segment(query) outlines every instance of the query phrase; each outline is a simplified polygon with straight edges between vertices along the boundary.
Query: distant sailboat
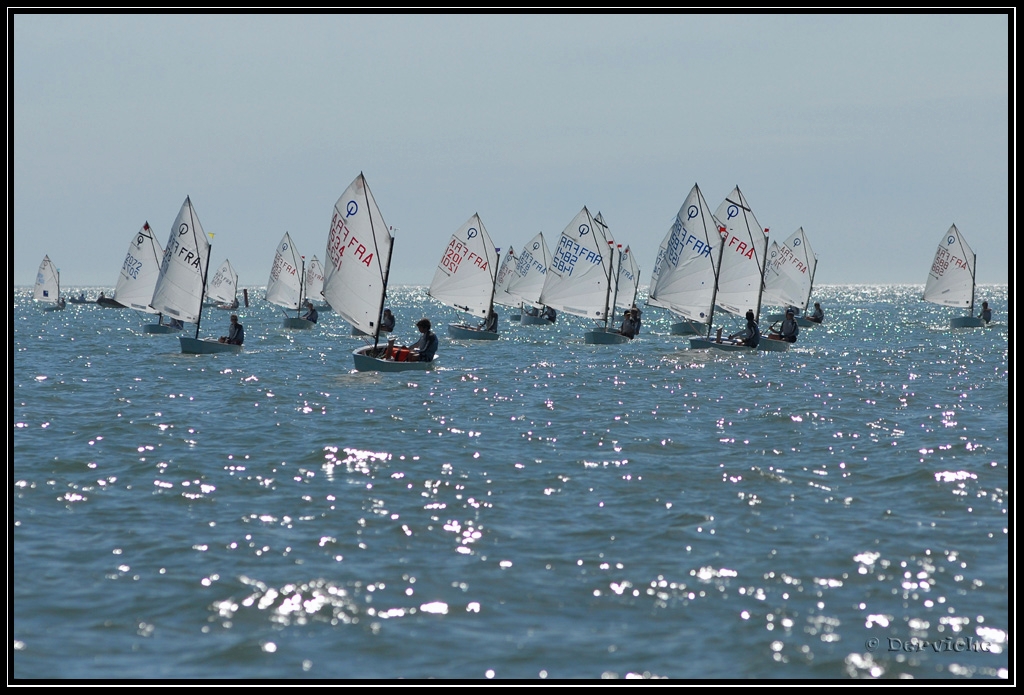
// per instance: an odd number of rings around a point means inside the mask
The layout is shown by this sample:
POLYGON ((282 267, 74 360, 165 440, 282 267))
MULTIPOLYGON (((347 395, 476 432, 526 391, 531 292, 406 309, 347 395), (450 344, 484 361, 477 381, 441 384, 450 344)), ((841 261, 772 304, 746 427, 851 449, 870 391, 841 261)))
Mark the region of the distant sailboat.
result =
MULTIPOLYGON (((493 311, 498 259, 498 253, 478 214, 474 214, 451 237, 443 253, 428 291, 430 296, 451 307, 486 321, 493 311)), ((449 336, 455 339, 470 340, 498 340, 497 325, 477 327, 463 324, 448 324, 449 336)))
POLYGON ((38 269, 33 294, 34 300, 38 302, 52 302, 49 306, 44 306, 44 311, 64 310, 66 303, 60 295, 60 288, 59 271, 46 254, 38 269))
POLYGON ((315 254, 306 267, 305 274, 304 289, 303 293, 305 297, 314 303, 315 308, 319 311, 323 311, 330 310, 330 306, 327 302, 323 294, 324 276, 324 269, 322 264, 315 254))
POLYGON ((238 276, 227 258, 221 265, 206 288, 206 296, 218 309, 231 310, 237 309, 239 305, 237 295, 238 276))
POLYGON ((509 292, 510 285, 516 278, 516 267, 517 257, 513 248, 509 247, 502 260, 495 279, 494 292, 494 304, 509 308, 517 308, 521 303, 521 299, 509 292))
POLYGON ((114 298, 119 305, 149 314, 155 314, 158 318, 157 323, 143 325, 143 332, 152 334, 178 332, 183 326, 164 323, 160 312, 151 306, 156 284, 159 278, 162 258, 164 254, 150 226, 145 222, 138 232, 132 237, 115 287, 114 298))
POLYGON ((714 217, 699 187, 695 183, 677 214, 659 249, 652 276, 647 304, 667 310, 684 320, 671 324, 670 333, 674 335, 701 335, 710 332, 715 294, 717 269, 721 248, 721 223, 714 217))
MULTIPOLYGON (((817 259, 802 226, 780 245, 773 241, 768 252, 768 261, 765 271, 763 302, 795 308, 797 324, 802 327, 811 327, 819 324, 805 318, 813 290, 813 284, 817 263, 817 259)), ((784 320, 785 313, 767 315, 766 321, 775 322, 784 320)))
POLYGON ((297 311, 295 317, 285 316, 283 323, 283 328, 309 330, 316 324, 298 315, 304 304, 303 286, 304 262, 287 231, 281 241, 277 246, 271 272, 268 280, 265 299, 269 302, 285 309, 297 311))
POLYGON ((520 321, 522 325, 551 325, 555 320, 552 313, 540 300, 547 274, 547 269, 551 265, 552 257, 546 243, 542 232, 538 232, 523 248, 517 259, 514 276, 510 283, 508 294, 518 298, 522 308, 520 321))
POLYGON ((209 339, 199 339, 199 335, 211 247, 207 236, 200 223, 188 196, 184 202, 173 225, 165 250, 151 305, 158 311, 182 321, 196 324, 195 337, 179 336, 182 353, 191 354, 208 354, 226 352, 241 353, 242 346, 209 339))
POLYGON ((950 317, 950 328, 984 327, 987 323, 979 316, 974 316, 974 306, 976 282, 975 268, 976 264, 976 255, 970 247, 954 223, 939 243, 927 280, 923 297, 924 301, 944 306, 968 308, 969 316, 950 317))

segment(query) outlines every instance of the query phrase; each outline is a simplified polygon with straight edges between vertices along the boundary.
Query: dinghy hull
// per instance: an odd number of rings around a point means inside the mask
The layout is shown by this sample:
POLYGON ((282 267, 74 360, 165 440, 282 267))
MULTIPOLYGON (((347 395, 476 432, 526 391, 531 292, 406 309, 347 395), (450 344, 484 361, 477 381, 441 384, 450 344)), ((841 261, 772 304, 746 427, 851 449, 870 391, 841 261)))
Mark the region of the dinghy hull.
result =
POLYGON ((208 354, 231 353, 237 354, 242 352, 243 346, 230 344, 208 339, 199 339, 183 336, 179 336, 182 352, 184 354, 208 354))

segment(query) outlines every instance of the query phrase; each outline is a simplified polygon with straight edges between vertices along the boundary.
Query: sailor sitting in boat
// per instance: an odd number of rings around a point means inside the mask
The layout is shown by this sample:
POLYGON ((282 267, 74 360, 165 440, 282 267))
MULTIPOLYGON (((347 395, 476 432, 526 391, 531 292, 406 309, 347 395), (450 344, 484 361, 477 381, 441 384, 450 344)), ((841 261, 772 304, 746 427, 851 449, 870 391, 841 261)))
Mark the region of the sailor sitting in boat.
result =
POLYGON ((744 345, 748 347, 756 348, 759 343, 761 334, 752 309, 746 312, 746 318, 747 324, 745 328, 734 334, 728 336, 728 340, 744 345))
POLYGON ((982 302, 981 318, 987 323, 991 322, 992 318, 992 312, 989 306, 987 301, 982 302))
POLYGON ((393 338, 389 340, 388 346, 384 354, 384 359, 390 359, 396 361, 413 361, 432 362, 438 348, 438 339, 431 329, 430 319, 422 318, 416 324, 417 329, 422 333, 420 339, 414 346, 395 346, 393 338))
POLYGON ((816 323, 822 323, 824 316, 823 310, 818 302, 814 302, 814 310, 807 319, 816 323))
POLYGON ((799 328, 795 318, 794 310, 791 308, 786 311, 784 322, 782 322, 781 329, 777 332, 773 330, 768 337, 775 340, 781 340, 791 343, 795 343, 799 332, 799 328))
POLYGON ((640 311, 635 307, 625 310, 622 323, 618 332, 622 335, 630 339, 634 338, 639 331, 640 323, 640 311))
POLYGON ((552 322, 553 324, 556 320, 556 312, 553 308, 549 306, 545 306, 542 312, 542 316, 552 322))
POLYGON ((498 313, 492 308, 484 321, 479 324, 478 328, 483 331, 496 333, 498 330, 498 313))
POLYGON ((307 299, 305 302, 305 305, 308 311, 301 317, 315 324, 318 320, 318 313, 312 302, 307 299))
POLYGON ((242 324, 240 324, 237 315, 232 314, 230 318, 230 323, 228 336, 223 336, 219 338, 219 342, 242 346, 244 339, 244 329, 242 324))
POLYGON ((395 318, 390 309, 384 309, 380 324, 380 330, 383 332, 392 332, 395 326, 395 318))

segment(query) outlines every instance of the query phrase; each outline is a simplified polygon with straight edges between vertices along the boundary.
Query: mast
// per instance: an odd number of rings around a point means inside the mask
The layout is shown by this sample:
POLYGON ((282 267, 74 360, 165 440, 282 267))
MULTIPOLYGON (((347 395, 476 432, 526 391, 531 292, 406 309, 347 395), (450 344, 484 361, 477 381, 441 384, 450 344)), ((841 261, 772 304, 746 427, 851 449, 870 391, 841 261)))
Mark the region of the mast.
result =
MULTIPOLYGON (((767 250, 768 228, 764 228, 764 233, 766 242, 765 247, 765 252, 759 262, 760 272, 761 276, 757 301, 756 319, 759 323, 761 306, 764 287, 764 280, 765 270, 767 266, 767 260, 766 256, 767 250)), ((755 248, 754 258, 757 259, 757 253, 755 248)))
MULTIPOLYGON (((608 325, 608 313, 611 312, 614 323, 614 312, 616 305, 618 291, 618 287, 621 271, 623 253, 621 249, 621 243, 613 250, 613 254, 618 254, 614 257, 618 259, 618 268, 613 270, 615 277, 615 292, 611 294, 611 299, 610 304, 606 305, 606 329, 608 325)), ((613 241, 608 241, 609 245, 612 245, 613 241)))
POLYGON ((301 266, 300 271, 300 288, 297 312, 297 317, 300 317, 301 311, 303 304, 304 280, 304 271, 305 265, 304 256, 300 256, 300 262, 301 266))
POLYGON ((500 249, 495 248, 496 255, 494 267, 495 271, 492 282, 492 290, 487 315, 488 319, 493 310, 494 304, 494 298, 496 291, 496 285, 500 268, 500 249))
POLYGON ((814 260, 814 266, 811 273, 810 281, 810 285, 801 314, 802 315, 806 315, 807 310, 810 304, 810 300, 813 292, 813 285, 815 273, 816 273, 817 258, 815 255, 814 260))
POLYGON ((711 301, 710 314, 708 322, 708 331, 707 336, 710 340, 711 333, 713 326, 713 320, 715 309, 715 304, 718 288, 719 277, 722 255, 724 251, 724 234, 727 229, 723 226, 718 226, 719 240, 719 255, 717 264, 713 264, 713 268, 715 281, 711 301))
MULTIPOLYGON (((195 339, 198 340, 203 307, 203 301, 207 286, 207 279, 209 266, 209 262, 212 251, 212 244, 208 244, 208 250, 206 262, 203 275, 202 290, 199 299, 199 306, 196 324, 195 339)), ((189 206, 189 213, 192 232, 195 235, 196 224, 194 218, 194 209, 189 198, 187 198, 189 206)), ((198 242, 196 246, 198 249, 198 242)))
POLYGON ((974 314, 975 292, 976 288, 976 279, 975 275, 976 271, 976 253, 972 253, 971 276, 971 294, 969 310, 970 308, 970 315, 972 318, 974 314))

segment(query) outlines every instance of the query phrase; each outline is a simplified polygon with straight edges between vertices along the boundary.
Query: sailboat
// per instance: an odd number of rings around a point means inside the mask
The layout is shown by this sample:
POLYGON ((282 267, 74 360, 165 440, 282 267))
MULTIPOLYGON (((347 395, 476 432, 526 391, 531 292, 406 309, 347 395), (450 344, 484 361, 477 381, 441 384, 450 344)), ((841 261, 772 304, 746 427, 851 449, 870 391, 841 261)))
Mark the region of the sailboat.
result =
POLYGON ((555 321, 546 310, 546 306, 539 301, 544 287, 548 268, 551 264, 552 256, 540 231, 532 240, 525 245, 517 260, 516 275, 510 284, 509 293, 519 298, 522 308, 520 321, 522 325, 550 325, 555 321))
POLYGON ((206 339, 199 340, 199 335, 204 297, 207 285, 207 275, 211 246, 194 210, 190 198, 186 197, 171 230, 164 252, 158 280, 150 304, 156 310, 185 322, 196 323, 195 337, 179 336, 182 353, 191 354, 236 353, 241 352, 242 346, 206 339))
POLYGON ((713 314, 718 259, 721 251, 721 223, 714 217, 698 185, 694 184, 673 222, 660 247, 652 276, 647 305, 666 309, 683 320, 672 324, 669 331, 674 335, 698 335, 709 333, 713 314))
POLYGON ((640 273, 635 257, 628 245, 623 249, 619 249, 620 257, 619 269, 614 294, 614 304, 616 308, 627 310, 634 307, 638 293, 640 273))
MULTIPOLYGON (((517 257, 513 248, 509 247, 502 260, 495 278, 493 304, 512 309, 518 307, 521 303, 521 299, 515 295, 509 292, 510 285, 517 278, 516 269, 517 257)), ((509 320, 519 320, 510 315, 509 320)))
MULTIPOLYGON (((819 325, 805 317, 813 291, 813 282, 817 264, 817 258, 802 227, 795 232, 780 246, 773 240, 768 252, 768 262, 765 271, 763 302, 797 308, 796 320, 799 327, 810 327, 819 325)), ((767 315, 767 321, 776 322, 785 320, 785 313, 767 315)))
POLYGON ((944 306, 965 307, 969 310, 969 316, 950 317, 950 328, 984 327, 987 323, 979 316, 974 316, 974 305, 976 282, 975 268, 976 264, 976 256, 954 223, 939 243, 927 280, 923 297, 924 301, 944 306))
POLYGON ((51 305, 44 307, 43 311, 50 311, 63 310, 67 303, 61 298, 60 293, 59 271, 46 254, 39 267, 33 293, 34 300, 38 302, 54 302, 51 305))
MULTIPOLYGON (((451 307, 466 313, 486 320, 493 313, 498 253, 478 214, 474 213, 452 236, 439 262, 428 291, 430 296, 451 307)), ((449 336, 454 339, 473 340, 497 340, 499 336, 496 324, 489 327, 476 327, 461 323, 448 325, 449 336)))
POLYGON ((277 247, 265 295, 267 301, 284 309, 297 311, 295 317, 284 316, 283 328, 296 329, 311 329, 315 324, 310 320, 300 317, 299 313, 303 307, 304 263, 287 231, 277 247))
POLYGON ((330 306, 326 301, 323 294, 324 274, 324 268, 315 254, 306 266, 303 295, 313 303, 318 312, 329 310, 330 306))
POLYGON ((592 343, 602 340, 609 342, 626 342, 626 337, 610 331, 608 325, 610 295, 613 275, 612 255, 604 224, 596 221, 585 206, 563 231, 553 253, 539 301, 560 311, 603 322, 603 327, 585 334, 585 342, 592 343))
MULTIPOLYGON (((588 344, 620 344, 626 342, 632 338, 621 333, 612 326, 615 318, 615 309, 619 304, 618 295, 619 281, 623 266, 624 252, 621 244, 616 245, 611 238, 610 231, 607 225, 604 221, 602 213, 598 212, 594 219, 596 227, 606 241, 607 273, 603 325, 585 333, 584 342, 588 344)), ((635 287, 628 307, 632 305, 632 299, 635 299, 635 287)))
POLYGON ((116 305, 159 316, 156 324, 144 324, 143 332, 152 334, 177 332, 181 327, 163 323, 161 314, 150 305, 160 272, 161 261, 164 253, 147 221, 132 237, 115 288, 113 300, 116 305))
MULTIPOLYGON (((728 313, 743 317, 748 310, 753 311, 755 320, 759 319, 764 282, 764 274, 768 243, 768 230, 761 227, 754 216, 748 203, 737 185, 716 211, 715 218, 723 223, 725 227, 722 237, 713 310, 719 308, 728 313)), ((726 351, 752 351, 756 348, 710 337, 710 320, 708 336, 691 338, 690 343, 692 349, 709 348, 726 351)), ((766 351, 787 351, 789 343, 779 340, 771 340, 763 336, 756 349, 766 351)))
POLYGON ((393 239, 364 177, 361 172, 340 197, 334 207, 326 252, 324 294, 334 311, 355 328, 373 338, 373 344, 360 347, 353 352, 355 369, 359 371, 400 371, 429 369, 433 362, 400 362, 388 359, 389 347, 379 347, 380 323, 386 297, 393 239))
POLYGON ((227 258, 221 265, 206 288, 206 296, 217 309, 233 310, 238 308, 237 292, 238 276, 227 258))

